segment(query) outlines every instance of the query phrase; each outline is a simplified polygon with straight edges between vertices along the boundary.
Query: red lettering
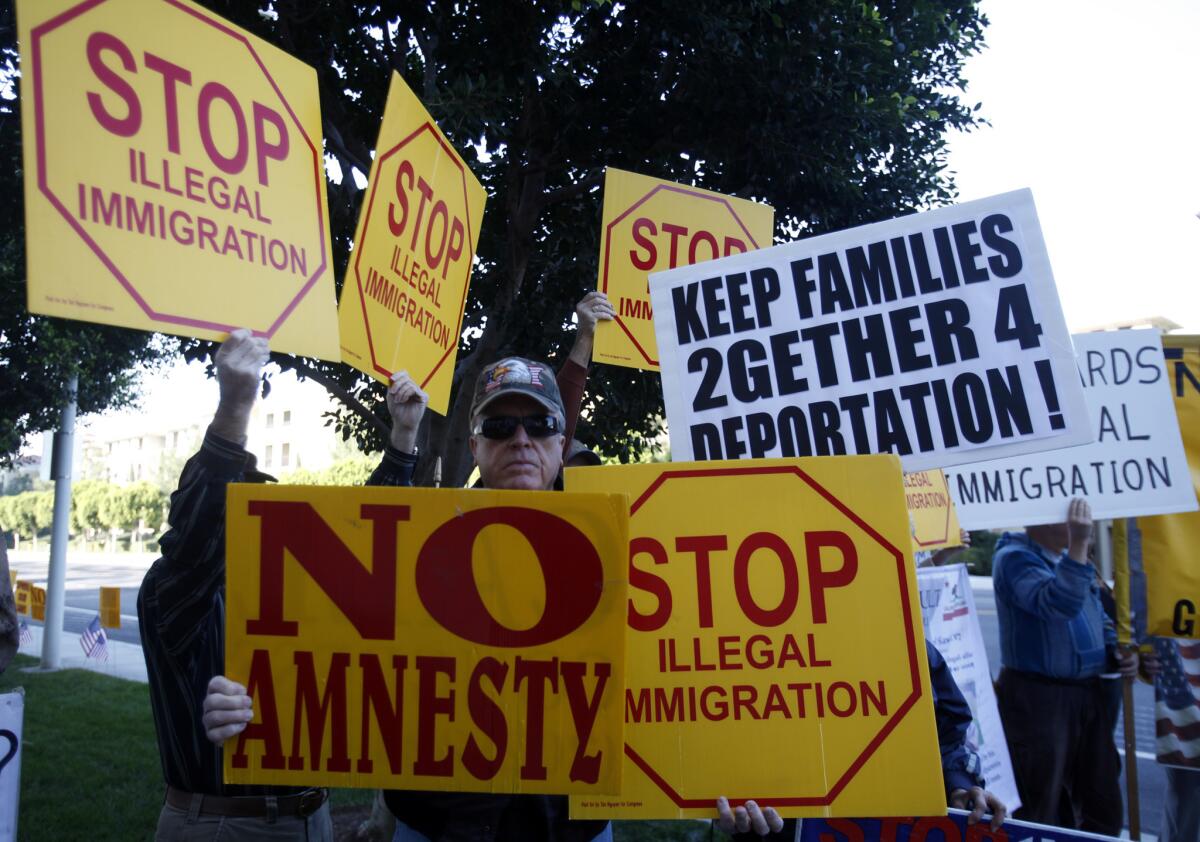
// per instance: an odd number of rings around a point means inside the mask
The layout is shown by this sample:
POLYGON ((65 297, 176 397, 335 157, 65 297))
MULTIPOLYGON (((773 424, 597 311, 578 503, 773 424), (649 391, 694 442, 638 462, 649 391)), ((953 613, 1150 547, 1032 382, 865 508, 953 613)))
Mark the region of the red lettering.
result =
POLYGON ((94 32, 88 38, 86 49, 89 65, 98 80, 124 101, 127 111, 124 117, 113 116, 106 108, 99 94, 90 91, 86 96, 92 112, 98 123, 108 131, 119 136, 128 137, 137 133, 141 125, 142 113, 139 100, 132 86, 104 63, 102 53, 106 51, 115 54, 126 71, 136 73, 136 66, 132 53, 120 38, 104 32, 94 32))
POLYGON ((277 112, 256 101, 252 104, 252 109, 255 126, 255 147, 258 182, 264 186, 268 186, 267 160, 272 159, 282 161, 286 159, 290 146, 289 136, 283 119, 277 112), (274 129, 277 140, 271 144, 265 140, 265 126, 269 123, 274 129))
POLYGON ((723 255, 726 256, 737 253, 743 253, 747 251, 747 246, 745 242, 738 238, 726 236, 724 239, 724 244, 723 255))
POLYGON ((827 622, 826 589, 846 586, 854 580, 857 570, 857 554, 852 539, 844 532, 828 531, 814 531, 805 534, 805 544, 813 622, 822 624, 827 622), (821 550, 827 547, 838 550, 842 557, 842 565, 836 570, 827 572, 823 570, 821 560, 821 550))
POLYGON ((247 620, 247 633, 254 635, 297 636, 299 623, 283 618, 283 564, 285 551, 289 552, 348 619, 363 638, 377 640, 393 640, 395 635, 397 540, 396 523, 410 519, 409 506, 362 505, 361 518, 373 521, 372 569, 368 571, 308 502, 256 500, 249 503, 249 515, 260 517, 260 595, 259 618, 247 620))
POLYGON ((612 669, 612 664, 599 662, 593 665, 593 673, 596 679, 595 688, 589 699, 584 686, 584 677, 586 673, 586 663, 565 661, 561 665, 561 673, 577 739, 577 747, 569 773, 569 780, 595 783, 599 780, 602 752, 586 755, 586 749, 598 715, 599 705, 612 669))
POLYGON ((256 649, 252 654, 251 663, 247 685, 247 693, 251 698, 260 721, 248 724, 238 737, 236 749, 231 761, 234 768, 247 768, 248 764, 245 748, 246 741, 262 740, 264 749, 261 765, 261 769, 285 769, 285 763, 279 729, 279 721, 269 654, 266 650, 256 649))
POLYGON ((924 842, 931 831, 937 831, 941 838, 938 842, 959 842, 961 836, 958 827, 951 818, 944 817, 924 817, 917 820, 909 837, 909 842, 924 842))
POLYGON ((313 653, 306 651, 296 651, 293 657, 297 668, 296 689, 293 717, 293 731, 292 748, 288 763, 289 770, 304 770, 304 759, 301 753, 301 719, 307 723, 310 770, 319 771, 321 752, 327 722, 332 718, 331 753, 325 768, 333 772, 350 772, 350 763, 347 747, 347 690, 346 673, 350 663, 350 655, 346 653, 334 653, 331 657, 330 667, 323 683, 325 690, 318 703, 318 692, 313 653))
POLYGON ((713 624, 711 574, 709 554, 716 551, 723 551, 727 549, 727 538, 722 535, 710 535, 706 536, 686 536, 675 539, 676 552, 693 552, 695 556, 699 624, 701 628, 711 628, 713 624))
POLYGON ((734 578, 735 592, 740 606, 746 617, 759 626, 772 627, 781 625, 793 615, 799 596, 799 582, 796 561, 787 543, 778 535, 768 532, 756 532, 747 537, 740 545, 736 554, 734 568, 734 578), (763 609, 756 603, 750 589, 748 570, 753 553, 761 549, 767 549, 773 552, 780 561, 784 577, 784 588, 778 605, 773 609, 763 609))
POLYGON ((657 229, 653 221, 647 218, 641 217, 634 221, 632 228, 632 235, 636 244, 647 252, 644 258, 635 250, 630 250, 629 255, 631 262, 637 269, 645 271, 654 267, 657 260, 657 252, 654 242, 645 236, 644 232, 648 230, 651 236, 657 235, 657 229))
POLYGON ((395 179, 395 190, 396 198, 400 208, 401 215, 398 220, 395 213, 397 207, 396 203, 389 203, 389 228, 393 236, 399 237, 406 227, 409 205, 406 190, 411 190, 414 185, 414 170, 410 161, 404 160, 399 165, 395 179), (405 184, 405 178, 407 178, 407 188, 405 184))
POLYGON ((438 695, 438 677, 446 674, 452 686, 456 676, 456 660, 451 657, 417 656, 414 663, 419 674, 418 697, 418 740, 417 757, 412 768, 415 774, 450 778, 453 774, 453 747, 449 745, 441 758, 434 758, 436 746, 436 717, 444 714, 453 723, 455 694, 452 688, 446 695, 438 695))
POLYGON ((656 565, 667 564, 669 559, 665 548, 655 538, 639 537, 631 540, 629 567, 628 571, 630 588, 636 588, 655 597, 657 606, 651 614, 643 614, 637 611, 632 598, 628 600, 627 624, 634 631, 648 632, 657 630, 663 627, 669 618, 672 610, 672 597, 668 583, 660 577, 637 567, 633 561, 636 556, 642 554, 650 556, 656 565))
POLYGON ((865 842, 863 830, 857 822, 851 819, 842 819, 833 818, 825 820, 833 833, 820 833, 820 842, 841 842, 841 837, 845 838, 845 842, 865 842))
POLYGON ((709 245, 711 252, 709 256, 699 259, 703 260, 716 259, 719 255, 719 251, 717 242, 715 236, 710 232, 703 230, 699 230, 693 236, 690 242, 688 256, 689 264, 694 264, 698 262, 697 255, 697 247, 699 243, 703 242, 709 245))
POLYGON ((407 665, 407 656, 397 654, 391 658, 394 672, 393 692, 390 693, 377 655, 360 653, 359 662, 363 675, 362 727, 360 756, 357 763, 357 772, 369 775, 373 770, 373 762, 369 757, 370 713, 373 709, 387 754, 389 769, 392 774, 402 774, 403 714, 403 678, 407 665), (395 705, 391 704, 394 693, 395 705))
POLYGON ((180 153, 180 135, 177 85, 181 83, 190 86, 192 77, 188 70, 147 51, 144 55, 144 62, 147 69, 157 72, 163 77, 163 89, 167 136, 167 143, 169 151, 176 154, 180 153))
POLYGON ((740 638, 737 636, 718 636, 717 640, 719 657, 719 669, 724 670, 742 670, 744 665, 731 659, 736 657, 739 653, 740 638))
POLYGON ((217 167, 228 174, 237 174, 243 171, 248 161, 248 149, 247 128, 244 116, 234 93, 227 87, 219 82, 212 81, 205 84, 200 90, 198 103, 199 130, 202 143, 209 157, 217 167), (217 147, 212 128, 212 104, 218 100, 226 104, 233 118, 236 134, 236 145, 232 155, 226 156, 217 147))
POLYGON ((423 545, 417 559, 415 577, 418 594, 424 607, 437 622, 456 636, 481 645, 521 648, 541 645, 562 638, 584 624, 598 605, 604 586, 603 564, 595 547, 577 527, 562 518, 543 511, 518 507, 491 507, 464 513, 439 527, 423 545), (496 523, 516 528, 531 545, 541 568, 545 586, 545 611, 537 623, 529 629, 511 629, 495 619, 483 602, 473 571, 472 550, 479 532, 496 523))
POLYGON ((503 763, 506 754, 508 734, 506 721, 501 706, 483 690, 482 680, 486 677, 498 693, 502 690, 507 676, 508 665, 492 657, 483 657, 472 672, 468 688, 468 707, 472 720, 492 742, 495 747, 494 756, 490 759, 485 756, 473 733, 469 736, 462 754, 463 765, 477 780, 490 780, 496 775, 503 763))
POLYGON ((556 658, 549 661, 527 659, 517 656, 515 667, 515 689, 520 690, 522 682, 529 684, 526 696, 526 750, 525 759, 520 771, 521 780, 546 780, 547 770, 543 761, 543 748, 545 717, 545 688, 548 683, 554 693, 558 692, 558 664, 556 658))
POLYGON ((447 250, 447 258, 442 267, 442 278, 445 280, 449 266, 452 262, 456 262, 462 257, 465 240, 465 229, 462 220, 455 216, 452 220, 449 237, 449 244, 447 250))
POLYGON ((675 268, 678 266, 677 253, 678 240, 680 236, 686 236, 688 232, 687 227, 664 222, 661 227, 663 231, 671 235, 669 257, 669 268, 675 268))

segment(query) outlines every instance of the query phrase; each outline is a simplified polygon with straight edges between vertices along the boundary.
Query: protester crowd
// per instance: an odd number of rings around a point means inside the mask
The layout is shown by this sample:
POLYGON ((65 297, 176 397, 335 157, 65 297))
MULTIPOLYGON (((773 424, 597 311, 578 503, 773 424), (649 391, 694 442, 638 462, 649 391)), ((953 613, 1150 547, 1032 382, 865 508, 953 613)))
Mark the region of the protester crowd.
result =
MULTIPOLYGON (((227 785, 222 780, 222 744, 241 733, 254 718, 254 702, 243 685, 224 677, 225 487, 232 482, 270 482, 246 447, 248 424, 268 355, 267 341, 239 329, 221 347, 214 358, 220 399, 199 452, 186 465, 170 504, 169 531, 161 538, 162 556, 147 573, 139 595, 138 610, 166 791, 156 836, 161 840, 333 840, 326 789, 227 785)), ((1093 521, 1086 500, 1072 499, 1064 522, 1004 534, 996 547, 993 572, 1003 660, 996 691, 1021 803, 1015 818, 1114 835, 1122 829, 1120 761, 1112 737, 1119 706, 1113 679, 1138 673, 1137 652, 1117 647, 1110 594, 1090 559, 1093 521)), ((485 366, 473 390, 469 445, 480 475, 476 487, 501 490, 561 489, 563 464, 599 464, 599 456, 574 439, 596 324, 615 315, 603 293, 590 293, 579 305, 576 343, 558 374, 545 362, 510 355, 485 366)), ((383 798, 395 821, 394 842, 491 839, 606 840, 613 836, 609 822, 569 820, 566 797, 390 790, 383 798)), ((939 652, 926 644, 947 805, 972 810, 970 821, 1001 825, 1008 808, 986 789, 979 758, 965 740, 972 713, 939 652)), ((415 444, 428 396, 402 371, 386 390, 391 436, 369 485, 411 486, 418 457, 415 444)), ((797 829, 768 804, 732 805, 723 796, 714 805, 714 821, 736 837, 792 839, 797 829)), ((0 671, 16 649, 16 623, 6 559, 0 546, 0 671)), ((1175 797, 1171 840, 1195 839, 1195 803, 1175 797)), ((1150 655, 1141 665, 1152 677, 1158 660, 1150 655)), ((921 559, 923 563, 944 563, 949 553, 921 559)))

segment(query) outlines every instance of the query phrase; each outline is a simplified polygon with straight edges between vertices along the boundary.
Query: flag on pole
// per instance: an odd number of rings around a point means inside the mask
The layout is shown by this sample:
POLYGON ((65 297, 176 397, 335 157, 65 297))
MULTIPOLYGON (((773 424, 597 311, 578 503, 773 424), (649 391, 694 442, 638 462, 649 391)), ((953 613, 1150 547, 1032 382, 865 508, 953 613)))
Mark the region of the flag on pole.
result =
POLYGON ((87 658, 93 658, 100 661, 107 661, 108 657, 107 646, 107 639, 104 631, 100 624, 100 618, 97 614, 90 622, 80 638, 80 644, 87 658))
POLYGON ((19 646, 24 646, 31 645, 33 641, 33 637, 28 623, 23 617, 19 624, 19 646))
POLYGON ((1160 763, 1200 769, 1200 640, 1155 638, 1154 644, 1161 664, 1161 670, 1156 680, 1156 712, 1157 758, 1160 763))

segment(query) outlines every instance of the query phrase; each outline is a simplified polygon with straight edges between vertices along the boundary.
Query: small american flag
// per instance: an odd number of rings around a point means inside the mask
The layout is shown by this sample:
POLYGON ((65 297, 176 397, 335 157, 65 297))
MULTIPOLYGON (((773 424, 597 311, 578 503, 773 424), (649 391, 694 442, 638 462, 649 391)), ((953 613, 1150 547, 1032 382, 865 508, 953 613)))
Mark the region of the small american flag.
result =
POLYGON ((1157 758, 1159 763, 1200 769, 1200 640, 1181 640, 1158 638, 1154 644, 1162 668, 1155 685, 1156 703, 1157 758))
POLYGON ((19 625, 19 646, 25 646, 33 644, 33 636, 27 621, 25 619, 21 619, 19 625))
POLYGON ((100 661, 107 661, 108 657, 106 635, 100 624, 100 619, 97 614, 80 636, 80 644, 87 658, 93 658, 100 661))

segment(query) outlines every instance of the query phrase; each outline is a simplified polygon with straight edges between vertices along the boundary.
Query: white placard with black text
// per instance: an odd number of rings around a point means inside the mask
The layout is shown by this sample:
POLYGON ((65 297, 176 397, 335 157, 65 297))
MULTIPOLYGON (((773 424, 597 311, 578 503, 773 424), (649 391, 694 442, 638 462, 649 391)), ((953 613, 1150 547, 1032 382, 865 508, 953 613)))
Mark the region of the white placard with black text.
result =
POLYGON ((1182 443, 1158 330, 1149 329, 1089 333, 1073 336, 1077 360, 1095 442, 1083 446, 957 466, 945 472, 961 526, 970 530, 1064 522, 1070 498, 1086 497, 1097 520, 1187 512, 1199 507, 1182 443))
POLYGON ((19 691, 0 694, 0 842, 15 842, 17 835, 17 827, 20 784, 21 750, 24 693, 19 691))
POLYGON ((654 274, 650 282, 672 456, 679 460, 896 452, 907 472, 1079 444, 1092 440, 1071 347, 1030 190, 1019 191, 654 274))

